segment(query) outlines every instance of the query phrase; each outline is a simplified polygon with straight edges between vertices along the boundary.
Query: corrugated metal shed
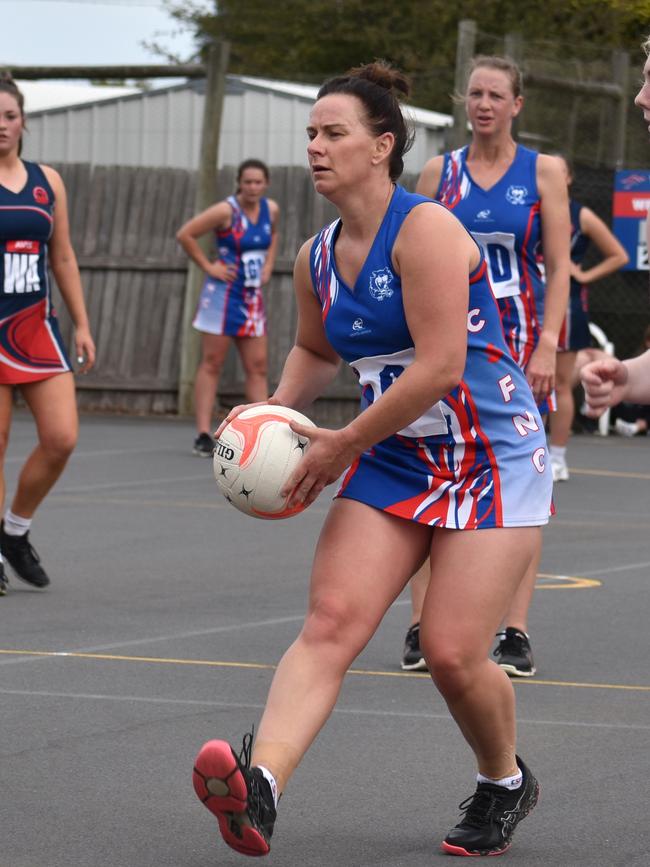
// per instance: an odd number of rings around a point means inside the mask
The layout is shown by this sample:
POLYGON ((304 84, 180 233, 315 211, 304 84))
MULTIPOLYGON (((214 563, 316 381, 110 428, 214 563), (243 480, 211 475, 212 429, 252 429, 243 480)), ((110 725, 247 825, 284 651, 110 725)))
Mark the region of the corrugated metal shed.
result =
MULTIPOLYGON (((28 132, 24 141, 24 158, 43 162, 160 167, 194 169, 198 167, 205 82, 200 80, 102 100, 31 112, 28 116, 28 132)), ((227 82, 218 165, 236 165, 243 159, 253 156, 264 160, 270 165, 306 165, 306 124, 318 87, 286 82, 230 75, 227 82)), ((444 150, 444 130, 453 122, 450 116, 416 108, 408 108, 416 129, 415 145, 405 159, 406 171, 419 172, 427 158, 444 150)))

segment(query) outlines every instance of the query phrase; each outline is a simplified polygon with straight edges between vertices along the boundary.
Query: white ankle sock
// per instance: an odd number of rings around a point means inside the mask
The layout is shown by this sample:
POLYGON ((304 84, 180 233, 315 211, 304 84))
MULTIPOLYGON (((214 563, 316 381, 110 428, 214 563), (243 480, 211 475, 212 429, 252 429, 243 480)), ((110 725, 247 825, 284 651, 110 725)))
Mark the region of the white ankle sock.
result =
POLYGON ((32 518, 24 518, 15 514, 8 508, 4 517, 4 530, 8 535, 17 536, 21 536, 26 534, 30 530, 32 522, 32 518))
POLYGON ((551 457, 554 457, 559 460, 564 461, 566 458, 566 446, 564 447, 554 445, 550 445, 549 450, 551 457))
POLYGON ((257 765, 259 769, 270 786, 274 801, 274 806, 277 808, 278 801, 279 799, 277 783, 275 778, 273 775, 266 767, 257 765))
POLYGON ((480 773, 477 774, 477 782, 482 783, 488 783, 504 787, 510 790, 518 789, 522 784, 524 778, 520 769, 517 774, 499 779, 490 778, 485 776, 480 773))

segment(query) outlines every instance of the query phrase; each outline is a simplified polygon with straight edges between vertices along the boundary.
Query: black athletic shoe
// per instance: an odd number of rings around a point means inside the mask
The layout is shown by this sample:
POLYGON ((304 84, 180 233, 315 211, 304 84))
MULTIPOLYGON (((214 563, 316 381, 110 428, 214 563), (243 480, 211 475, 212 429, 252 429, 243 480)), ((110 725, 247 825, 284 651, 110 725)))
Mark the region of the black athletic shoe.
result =
POLYGON ((4 529, 4 520, 0 524, 0 550, 4 558, 8 562, 16 576, 27 583, 38 588, 43 588, 50 584, 50 580, 40 563, 40 559, 37 553, 29 541, 29 532, 18 536, 7 534, 4 529))
POLYGON ((193 446, 193 454, 203 457, 212 457, 215 445, 215 443, 211 436, 206 432, 202 432, 195 438, 193 446))
POLYGON ((499 665, 509 676, 518 677, 532 677, 536 672, 529 637, 523 632, 512 627, 507 627, 504 632, 498 634, 501 640, 493 652, 493 656, 497 659, 499 665))
POLYGON ((196 794, 202 802, 217 818, 223 839, 230 847, 243 854, 254 856, 265 855, 270 851, 270 842, 276 817, 276 811, 270 785, 258 767, 249 768, 253 737, 252 732, 244 737, 241 753, 238 757, 227 742, 213 739, 204 744, 197 757, 193 771, 193 783, 196 794))
POLYGON ((420 650, 419 635, 419 622, 411 626, 406 634, 405 643, 401 665, 402 670, 427 670, 427 664, 420 650))
POLYGON ((0 596, 6 595, 8 587, 8 580, 5 574, 4 569, 4 564, 0 562, 0 596))
POLYGON ((464 814, 462 821, 450 831, 442 844, 442 850, 452 855, 472 856, 499 855, 510 847, 513 834, 517 825, 536 805, 539 795, 539 784, 522 760, 517 756, 517 762, 523 776, 522 784, 518 789, 514 790, 488 783, 479 783, 474 794, 459 805, 464 814))

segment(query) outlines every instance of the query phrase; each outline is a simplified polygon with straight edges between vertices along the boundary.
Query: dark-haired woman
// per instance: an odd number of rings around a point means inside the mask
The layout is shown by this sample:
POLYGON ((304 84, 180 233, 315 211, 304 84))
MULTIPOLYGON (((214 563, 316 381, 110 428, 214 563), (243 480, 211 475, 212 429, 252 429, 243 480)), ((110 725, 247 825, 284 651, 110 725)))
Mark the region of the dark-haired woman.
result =
POLYGON ((395 91, 408 92, 404 78, 385 64, 374 63, 323 84, 308 122, 308 158, 315 189, 336 205, 340 217, 301 247, 294 270, 299 317, 297 335, 272 402, 297 408, 309 405, 333 379, 343 357, 360 377, 363 412, 340 430, 292 428, 312 440, 310 448, 286 488, 293 500, 309 504, 348 468, 322 530, 314 558, 307 616, 301 632, 278 666, 251 754, 249 737, 239 758, 225 741, 208 741, 197 756, 193 779, 198 796, 217 817, 225 842, 245 855, 268 853, 279 794, 332 711, 345 674, 417 567, 430 556, 431 576, 422 618, 422 641, 432 677, 477 759, 479 785, 463 820, 445 837, 444 850, 460 854, 495 854, 508 848, 516 824, 536 803, 538 786, 531 772, 515 754, 514 692, 508 678, 487 655, 494 629, 533 552, 541 525, 547 522, 552 482, 546 466, 542 423, 524 377, 507 350, 481 250, 447 208, 396 186, 410 138, 395 91))
POLYGON ((196 376, 194 393, 197 434, 193 448, 195 454, 205 457, 212 456, 214 442, 209 432, 212 428, 212 418, 220 374, 231 342, 235 342, 245 372, 245 394, 249 401, 264 401, 267 396, 267 327, 262 288, 270 280, 277 250, 279 209, 274 201, 265 197, 269 181, 269 170, 261 160, 247 159, 237 169, 237 193, 212 206, 185 223, 177 233, 177 240, 191 258, 206 274, 193 325, 202 335, 201 358, 196 376), (198 242, 199 238, 209 233, 215 233, 217 259, 211 260, 206 256, 198 242))
MULTIPOLYGON (((570 226, 567 188, 559 162, 552 156, 539 154, 514 141, 512 127, 523 106, 522 77, 518 66, 511 59, 497 56, 477 56, 472 63, 464 100, 472 132, 471 144, 430 160, 423 169, 416 190, 449 206, 483 249, 511 355, 524 371, 542 414, 554 408, 553 391, 555 383, 556 348, 569 297, 569 248, 570 226), (540 244, 544 251, 544 276, 539 263, 540 244)), ((536 673, 528 632, 528 612, 533 594, 541 552, 541 535, 538 550, 507 611, 496 652, 501 665, 511 676, 528 677, 536 673)), ((422 573, 414 580, 423 582, 422 573)))
POLYGON ((78 267, 70 239, 66 195, 60 175, 51 167, 21 160, 20 156, 25 120, 23 96, 10 75, 3 72, 0 76, 0 507, 4 501, 5 487, 2 467, 10 433, 14 388, 18 387, 37 424, 38 443, 21 470, 13 500, 0 525, 0 595, 6 591, 5 560, 19 578, 36 588, 44 588, 51 582, 29 538, 34 513, 62 472, 77 440, 78 426, 74 378, 52 306, 48 268, 49 264, 75 327, 75 351, 82 373, 94 364, 95 348, 91 337, 78 267))

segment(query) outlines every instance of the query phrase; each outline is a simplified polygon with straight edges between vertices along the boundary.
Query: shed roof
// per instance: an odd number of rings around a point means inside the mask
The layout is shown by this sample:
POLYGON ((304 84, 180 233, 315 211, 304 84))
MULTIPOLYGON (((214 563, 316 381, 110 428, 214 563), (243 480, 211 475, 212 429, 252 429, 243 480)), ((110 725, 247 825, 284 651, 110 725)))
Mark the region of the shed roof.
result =
MULTIPOLYGON (((27 113, 31 113, 106 102, 113 100, 142 97, 151 92, 132 87, 102 86, 87 84, 72 84, 53 81, 19 81, 18 84, 25 97, 27 113)), ((319 86, 287 81, 248 76, 227 75, 227 88, 229 92, 246 89, 275 93, 310 102, 315 100, 319 86)), ((452 125, 453 118, 449 115, 413 106, 407 104, 407 110, 417 124, 432 128, 441 129, 452 125)), ((203 79, 198 79, 179 84, 167 85, 155 88, 155 94, 187 88, 203 90, 203 79)))

